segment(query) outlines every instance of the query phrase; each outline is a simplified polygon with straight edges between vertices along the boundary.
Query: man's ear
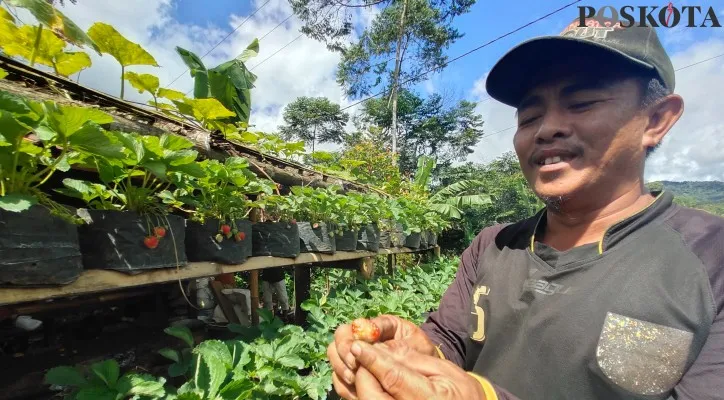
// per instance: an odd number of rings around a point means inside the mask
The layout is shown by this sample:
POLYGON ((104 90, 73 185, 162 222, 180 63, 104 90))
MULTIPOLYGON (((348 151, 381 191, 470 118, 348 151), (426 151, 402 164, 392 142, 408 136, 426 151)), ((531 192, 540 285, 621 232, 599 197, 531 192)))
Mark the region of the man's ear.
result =
POLYGON ((649 121, 645 129, 641 144, 645 148, 653 148, 662 141, 664 137, 679 119, 684 111, 684 102, 682 97, 677 94, 672 94, 665 97, 650 107, 648 111, 649 117, 649 121))

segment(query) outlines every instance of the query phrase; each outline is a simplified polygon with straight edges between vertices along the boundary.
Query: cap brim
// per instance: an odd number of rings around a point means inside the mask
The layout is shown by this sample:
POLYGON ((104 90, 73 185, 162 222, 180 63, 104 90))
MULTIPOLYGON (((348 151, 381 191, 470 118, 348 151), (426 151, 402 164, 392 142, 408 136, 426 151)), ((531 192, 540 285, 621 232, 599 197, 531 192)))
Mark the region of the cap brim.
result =
POLYGON ((562 36, 545 36, 526 41, 516 46, 507 53, 493 66, 486 80, 486 91, 493 98, 512 107, 516 107, 528 89, 530 78, 534 76, 540 71, 550 67, 554 61, 558 63, 568 57, 584 54, 594 57, 605 57, 610 60, 612 56, 618 57, 620 61, 626 61, 650 71, 656 70, 653 66, 649 64, 631 57, 617 50, 588 40, 562 36))

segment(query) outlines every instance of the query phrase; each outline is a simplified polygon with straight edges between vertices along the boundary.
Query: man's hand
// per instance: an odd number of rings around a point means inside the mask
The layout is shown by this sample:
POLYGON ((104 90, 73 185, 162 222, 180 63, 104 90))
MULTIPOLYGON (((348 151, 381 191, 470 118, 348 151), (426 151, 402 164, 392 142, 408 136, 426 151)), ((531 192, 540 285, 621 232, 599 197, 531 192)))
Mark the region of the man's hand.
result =
POLYGON ((373 399, 399 400, 428 399, 452 400, 457 399, 486 400, 486 396, 479 381, 451 362, 438 357, 421 354, 403 343, 381 344, 372 345, 356 340, 351 347, 351 352, 359 363, 355 381, 356 399, 362 400, 373 399))
MULTIPOLYGON (((355 399, 355 376, 358 365, 356 358, 350 351, 354 338, 351 325, 345 324, 337 328, 334 337, 334 341, 328 346, 327 353, 333 372, 333 381, 337 393, 344 398, 355 399)), ((404 343, 408 348, 417 352, 437 358, 437 350, 424 332, 416 325, 409 321, 404 320, 398 317, 387 315, 382 315, 370 320, 380 328, 379 342, 394 346, 397 343, 404 343)))

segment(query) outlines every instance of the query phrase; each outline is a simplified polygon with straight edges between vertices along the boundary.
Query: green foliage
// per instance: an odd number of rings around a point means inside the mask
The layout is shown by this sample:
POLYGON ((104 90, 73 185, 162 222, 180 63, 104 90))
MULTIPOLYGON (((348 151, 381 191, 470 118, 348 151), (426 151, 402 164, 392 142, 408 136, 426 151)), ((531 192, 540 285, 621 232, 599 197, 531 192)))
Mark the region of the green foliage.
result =
POLYGON ((225 159, 223 163, 216 160, 205 160, 198 163, 205 176, 195 179, 178 177, 178 187, 173 194, 166 192, 162 195, 168 200, 177 201, 182 205, 189 206, 193 210, 184 210, 191 213, 191 219, 202 223, 208 218, 217 219, 222 223, 246 218, 252 207, 257 207, 259 203, 251 202, 246 195, 261 193, 272 194, 274 185, 271 181, 258 179, 249 169, 248 161, 240 157, 230 157, 225 159))
POLYGON ((298 139, 311 144, 314 152, 315 142, 324 142, 343 143, 345 136, 345 126, 349 118, 348 114, 341 111, 339 105, 331 102, 326 97, 300 97, 286 106, 283 115, 285 125, 280 128, 281 136, 286 140, 298 139))
POLYGON ((425 156, 434 157, 439 168, 449 166, 455 161, 463 161, 470 155, 484 133, 482 116, 475 111, 476 103, 463 100, 456 103, 438 94, 434 94, 425 99, 410 91, 404 90, 399 93, 396 125, 398 132, 392 132, 392 108, 387 98, 372 99, 364 103, 361 114, 356 118, 356 124, 359 129, 381 128, 384 133, 382 142, 390 142, 391 135, 396 134, 400 154, 399 165, 403 173, 412 173, 416 169, 418 157, 425 156))
POLYGON ((195 79, 194 88, 194 95, 195 99, 215 98, 226 108, 233 111, 233 115, 224 120, 228 123, 242 122, 248 124, 251 108, 251 90, 257 77, 246 68, 245 62, 259 53, 259 43, 256 38, 238 57, 210 69, 206 68, 199 56, 178 46, 176 50, 189 69, 191 77, 195 79))
POLYGON ((304 153, 304 141, 299 141, 293 142, 282 139, 279 135, 270 133, 258 132, 251 132, 245 129, 237 129, 236 131, 226 131, 226 138, 231 141, 257 149, 264 154, 268 154, 290 160, 294 160, 301 157, 304 153))
POLYGON ((88 29, 88 34, 95 42, 102 53, 108 54, 115 58, 121 66, 121 89, 120 98, 124 99, 125 77, 125 67, 135 65, 149 65, 159 67, 155 58, 138 44, 127 39, 122 35, 112 26, 101 22, 96 22, 88 29))
POLYGON ((156 378, 148 374, 127 373, 120 377, 119 364, 115 360, 111 359, 92 364, 87 371, 67 366, 61 366, 50 369, 45 375, 45 383, 59 386, 70 389, 70 393, 63 398, 69 400, 98 399, 151 398, 160 399, 166 394, 164 387, 166 380, 162 378, 156 378))
POLYGON ((51 200, 37 188, 44 183, 57 171, 68 171, 72 165, 81 164, 89 158, 100 156, 121 156, 120 148, 110 135, 106 134, 99 124, 106 124, 113 120, 111 116, 98 110, 73 106, 61 106, 49 101, 43 103, 31 101, 0 90, 0 208, 17 212, 25 210, 34 204, 39 203, 48 208, 56 215, 70 218, 67 210, 51 200), (61 150, 57 154, 52 151, 56 148, 61 150), (35 139, 27 136, 34 133, 35 139))
POLYGON ((3 70, 5 69, 0 68, 0 79, 4 79, 8 75, 7 71, 3 70))

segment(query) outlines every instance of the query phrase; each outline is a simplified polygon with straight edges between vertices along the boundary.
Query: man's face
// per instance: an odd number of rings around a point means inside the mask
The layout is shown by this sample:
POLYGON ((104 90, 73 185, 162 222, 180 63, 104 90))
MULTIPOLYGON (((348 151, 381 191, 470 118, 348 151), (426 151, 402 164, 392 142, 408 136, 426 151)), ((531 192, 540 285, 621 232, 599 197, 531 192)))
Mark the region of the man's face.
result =
POLYGON ((556 75, 529 90, 518 107, 518 127, 514 139, 514 146, 524 174, 537 195, 545 199, 573 199, 584 203, 602 196, 615 196, 620 189, 641 178, 645 150, 642 141, 646 121, 640 109, 641 90, 635 79, 600 79, 580 74, 572 70, 567 74, 565 66, 557 70, 556 75))

